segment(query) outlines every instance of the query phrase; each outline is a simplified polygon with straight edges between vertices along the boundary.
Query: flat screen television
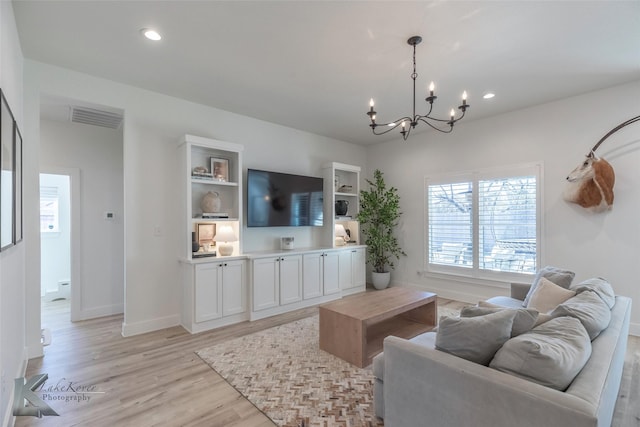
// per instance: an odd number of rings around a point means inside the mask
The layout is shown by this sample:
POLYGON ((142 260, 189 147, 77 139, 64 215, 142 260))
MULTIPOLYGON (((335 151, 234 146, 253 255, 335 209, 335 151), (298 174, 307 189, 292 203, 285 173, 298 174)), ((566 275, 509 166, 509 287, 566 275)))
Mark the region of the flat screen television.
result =
POLYGON ((248 169, 247 176, 247 227, 308 226, 323 226, 323 178, 298 175, 252 169, 248 169))

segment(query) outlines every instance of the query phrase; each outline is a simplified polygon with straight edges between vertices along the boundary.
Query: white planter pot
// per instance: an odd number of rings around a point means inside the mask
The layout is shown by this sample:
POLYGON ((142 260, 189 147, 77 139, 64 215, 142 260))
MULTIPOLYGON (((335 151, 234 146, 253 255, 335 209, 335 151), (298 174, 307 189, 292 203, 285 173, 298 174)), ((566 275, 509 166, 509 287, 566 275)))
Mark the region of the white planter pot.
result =
POLYGON ((381 290, 387 288, 390 282, 390 272, 386 272, 382 273, 372 272, 372 283, 376 289, 381 290))

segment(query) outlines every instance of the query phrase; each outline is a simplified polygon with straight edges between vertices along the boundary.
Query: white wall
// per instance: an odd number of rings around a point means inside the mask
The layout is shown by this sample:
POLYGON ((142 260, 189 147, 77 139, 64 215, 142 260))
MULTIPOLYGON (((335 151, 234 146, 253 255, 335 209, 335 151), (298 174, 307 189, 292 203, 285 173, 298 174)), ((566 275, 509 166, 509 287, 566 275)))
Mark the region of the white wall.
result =
MULTIPOLYGON (((401 245, 409 256, 402 259, 393 274, 393 282, 419 285, 447 297, 473 302, 493 295, 504 294, 506 284, 494 283, 477 284, 462 279, 453 281, 422 273, 424 265, 424 177, 428 175, 542 161, 544 165, 543 188, 543 233, 542 264, 564 267, 576 272, 576 280, 599 276, 609 279, 617 293, 640 301, 637 264, 640 259, 640 223, 637 219, 640 208, 640 124, 631 125, 606 140, 596 153, 612 163, 616 173, 614 210, 603 214, 595 214, 561 200, 566 175, 581 162, 595 143, 613 127, 640 113, 640 81, 478 121, 459 122, 452 134, 429 132, 413 135, 405 143, 401 140, 374 146, 368 152, 369 170, 381 169, 389 183, 400 190, 403 219, 398 235, 401 245)), ((632 330, 640 335, 640 306, 632 312, 632 330)), ((467 116, 473 120, 473 111, 481 109, 483 101, 477 100, 467 116)))
POLYGON ((78 265, 79 276, 76 283, 72 283, 73 297, 78 297, 80 301, 73 301, 74 321, 124 312, 124 209, 123 166, 123 142, 122 131, 82 124, 42 120, 40 124, 40 146, 41 172, 57 168, 70 168, 79 170, 80 184, 79 206, 80 236, 73 238, 73 244, 79 244, 79 259, 74 260, 78 265), (104 220, 104 214, 108 211, 114 213, 113 220, 104 220))
POLYGON ((58 282, 62 280, 69 281, 71 276, 71 254, 70 250, 71 246, 70 217, 71 213, 70 206, 70 178, 64 175, 40 174, 40 186, 54 188, 57 190, 58 203, 58 218, 59 226, 58 231, 46 232, 41 233, 41 296, 58 292, 58 282))
MULTIPOLYGON (((14 379, 23 376, 26 367, 25 330, 25 298, 24 294, 25 272, 25 250, 26 244, 23 242, 0 253, 0 414, 0 422, 5 425, 12 421, 11 409, 14 387, 14 379)), ((8 100, 24 139, 24 154, 28 153, 31 143, 24 138, 23 103, 23 58, 20 46, 11 2, 1 0, 0 5, 0 86, 8 100)), ((31 184, 25 180, 25 185, 31 184)))
MULTIPOLYGON (((124 143, 125 302, 123 333, 132 334, 178 324, 181 292, 178 257, 180 233, 183 228, 179 223, 178 188, 176 177, 176 146, 182 135, 190 134, 245 144, 245 168, 250 167, 321 176, 321 167, 325 162, 338 161, 364 166, 366 148, 196 104, 80 73, 27 60, 25 64, 25 111, 28 116, 25 136, 39 142, 41 130, 38 122, 40 93, 123 109, 125 116, 123 137, 124 143), (161 236, 154 236, 155 227, 160 227, 161 236)), ((287 229, 246 230, 244 237, 244 251, 275 248, 277 238, 283 235, 294 235, 301 246, 315 244, 318 232, 310 229, 291 230, 287 229)), ((39 281, 27 283, 28 289, 39 288, 39 281)), ((28 332, 30 339, 35 339, 36 329, 32 326, 28 332)), ((37 173, 32 169, 24 173, 37 173)), ((29 297, 27 304, 34 303, 29 297)), ((35 226, 33 218, 30 226, 35 226)))

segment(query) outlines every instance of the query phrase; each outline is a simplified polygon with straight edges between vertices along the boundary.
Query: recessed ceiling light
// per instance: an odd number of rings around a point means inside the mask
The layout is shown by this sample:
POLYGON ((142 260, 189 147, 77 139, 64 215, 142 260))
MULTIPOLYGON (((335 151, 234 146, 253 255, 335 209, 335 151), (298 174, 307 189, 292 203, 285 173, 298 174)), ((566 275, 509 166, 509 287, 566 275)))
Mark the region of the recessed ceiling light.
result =
POLYGON ((161 35, 156 31, 152 29, 147 28, 143 28, 142 30, 141 28, 141 33, 148 39, 150 40, 157 41, 161 40, 161 35))
POLYGON ((495 97, 495 93, 489 92, 488 92, 483 95, 484 100, 485 99, 490 99, 494 97, 495 97))

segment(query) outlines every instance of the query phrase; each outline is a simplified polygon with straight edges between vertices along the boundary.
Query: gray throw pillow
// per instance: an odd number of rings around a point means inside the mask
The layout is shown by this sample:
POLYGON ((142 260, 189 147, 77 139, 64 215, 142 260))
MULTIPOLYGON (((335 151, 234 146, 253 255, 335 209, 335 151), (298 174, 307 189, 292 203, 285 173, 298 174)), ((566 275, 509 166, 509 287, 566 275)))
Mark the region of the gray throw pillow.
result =
POLYGON ((577 319, 570 317, 560 317, 548 321, 530 331, 509 340, 500 348, 491 362, 490 367, 506 373, 532 381, 536 383, 562 391, 566 389, 588 361, 592 351, 590 339, 585 329, 577 319))
POLYGON ((440 350, 485 366, 491 361, 496 352, 510 337, 514 318, 516 314, 515 310, 505 310, 483 316, 466 318, 460 317, 441 317, 436 338, 436 349, 440 350))
POLYGON ((487 307, 474 306, 470 307, 466 307, 461 310, 460 317, 471 317, 482 316, 498 312, 504 310, 514 310, 516 313, 513 323, 511 333, 511 337, 514 337, 532 329, 536 322, 538 317, 538 311, 531 309, 493 308, 487 307))
POLYGON ((571 285, 570 289, 575 291, 578 294, 584 291, 590 290, 594 292, 607 304, 610 309, 615 305, 615 294, 609 282, 602 278, 591 278, 580 283, 571 285))
POLYGON ((569 288, 575 276, 574 272, 551 266, 546 266, 538 271, 534 279, 527 295, 522 305, 527 308, 529 301, 539 282, 543 277, 557 285, 566 289, 569 288))
POLYGON ((597 337, 601 331, 608 327, 611 319, 611 312, 607 304, 593 291, 584 291, 569 299, 554 309, 551 313, 551 317, 570 316, 575 318, 580 321, 588 333, 591 340, 597 337))

